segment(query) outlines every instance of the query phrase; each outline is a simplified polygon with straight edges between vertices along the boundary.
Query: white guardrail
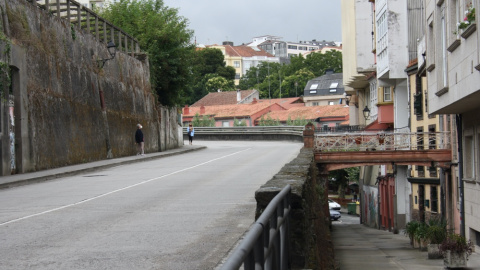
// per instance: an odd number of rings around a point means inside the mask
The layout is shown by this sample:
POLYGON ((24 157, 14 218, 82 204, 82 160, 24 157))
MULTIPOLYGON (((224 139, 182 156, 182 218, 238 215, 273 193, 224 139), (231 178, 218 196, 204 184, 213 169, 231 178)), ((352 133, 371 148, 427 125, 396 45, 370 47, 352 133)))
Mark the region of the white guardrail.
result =
MULTIPOLYGON (((304 126, 261 126, 247 127, 244 126, 240 127, 194 127, 195 135, 257 135, 261 135, 263 134, 268 135, 272 134, 285 135, 292 135, 303 136, 304 126)), ((187 135, 187 127, 183 127, 183 134, 187 135)))

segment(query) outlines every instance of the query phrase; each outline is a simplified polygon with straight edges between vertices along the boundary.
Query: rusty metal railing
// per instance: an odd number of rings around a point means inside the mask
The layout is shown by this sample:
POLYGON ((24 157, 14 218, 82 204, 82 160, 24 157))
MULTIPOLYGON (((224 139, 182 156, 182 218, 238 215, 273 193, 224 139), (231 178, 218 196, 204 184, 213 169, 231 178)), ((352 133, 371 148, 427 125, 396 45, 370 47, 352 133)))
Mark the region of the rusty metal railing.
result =
POLYGON ((133 37, 128 34, 124 31, 101 17, 92 10, 73 0, 27 0, 35 4, 40 8, 43 9, 48 13, 68 21, 71 25, 95 36, 98 41, 106 44, 110 41, 113 41, 117 45, 117 50, 132 54, 140 52, 139 42, 133 37))
POLYGON ((223 265, 220 270, 228 270, 239 269, 243 264, 243 269, 248 270, 284 270, 289 269, 289 228, 290 198, 291 186, 287 185, 270 202, 262 214, 251 227, 240 244, 234 251, 223 265))
POLYGON ((357 133, 344 133, 322 134, 315 134, 314 149, 316 151, 370 151, 393 150, 415 150, 438 149, 449 149, 451 146, 451 136, 450 132, 426 132, 422 133, 392 132, 361 132, 357 133))

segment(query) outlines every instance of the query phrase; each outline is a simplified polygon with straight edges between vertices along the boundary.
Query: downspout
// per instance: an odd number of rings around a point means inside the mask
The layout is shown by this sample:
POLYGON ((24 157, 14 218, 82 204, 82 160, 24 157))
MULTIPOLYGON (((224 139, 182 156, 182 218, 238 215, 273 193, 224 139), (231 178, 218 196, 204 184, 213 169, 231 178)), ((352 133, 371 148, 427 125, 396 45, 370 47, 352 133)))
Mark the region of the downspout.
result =
POLYGON ((462 148, 463 142, 462 121, 462 117, 459 113, 456 116, 456 123, 458 142, 458 153, 459 157, 458 158, 459 180, 459 191, 460 213, 460 235, 464 237, 465 237, 465 215, 464 194, 463 171, 463 146, 462 148))

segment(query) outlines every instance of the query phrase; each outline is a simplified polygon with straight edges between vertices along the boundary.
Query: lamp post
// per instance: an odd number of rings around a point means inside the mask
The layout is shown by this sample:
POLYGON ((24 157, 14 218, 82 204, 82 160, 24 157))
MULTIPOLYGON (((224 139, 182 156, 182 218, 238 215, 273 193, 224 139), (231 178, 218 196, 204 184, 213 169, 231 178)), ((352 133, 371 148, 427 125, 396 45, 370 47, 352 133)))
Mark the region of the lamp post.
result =
POLYGON ((116 54, 116 46, 114 42, 113 41, 109 41, 107 45, 107 49, 110 55, 110 58, 106 58, 104 59, 98 60, 98 64, 100 68, 103 68, 104 64, 108 61, 114 59, 116 54))
POLYGON ((370 119, 370 110, 366 105, 365 108, 363 110, 363 115, 366 121, 370 119))
POLYGON ((345 92, 344 91, 345 104, 347 104, 343 107, 349 107, 349 103, 350 101, 351 95, 350 95, 345 92))

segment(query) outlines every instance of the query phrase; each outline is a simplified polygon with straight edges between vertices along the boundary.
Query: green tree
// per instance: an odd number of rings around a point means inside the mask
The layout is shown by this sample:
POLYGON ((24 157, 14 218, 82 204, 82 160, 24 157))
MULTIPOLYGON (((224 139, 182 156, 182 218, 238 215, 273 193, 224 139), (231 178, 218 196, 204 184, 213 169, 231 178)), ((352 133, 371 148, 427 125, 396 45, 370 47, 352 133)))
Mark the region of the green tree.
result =
POLYGON ((192 94, 191 96, 187 97, 187 104, 192 104, 206 95, 210 92, 220 89, 227 91, 234 90, 235 69, 233 67, 227 66, 224 61, 224 56, 220 50, 215 48, 207 48, 195 51, 192 70, 192 83, 190 87, 192 94), (210 82, 208 81, 213 78, 217 78, 210 82), (222 78, 224 79, 218 79, 218 77, 222 78), (207 82, 209 83, 207 87, 207 82))
POLYGON ((208 80, 205 85, 205 89, 209 92, 215 92, 219 90, 219 89, 223 91, 230 91, 234 90, 232 85, 230 81, 229 81, 223 77, 216 75, 215 74, 212 78, 208 79, 208 80))
POLYGON ((201 116, 197 113, 198 114, 195 114, 192 120, 192 125, 195 127, 214 127, 215 125, 215 119, 212 117, 206 116, 208 115, 201 116))
POLYGON ((251 67, 240 80, 239 88, 245 90, 253 88, 259 90, 261 98, 267 98, 292 97, 302 95, 305 87, 308 81, 316 77, 324 75, 327 69, 332 69, 336 73, 342 73, 342 54, 338 51, 329 51, 324 54, 320 53, 310 53, 306 58, 301 55, 297 56, 292 56, 289 64, 268 63, 264 62, 255 67, 251 67))
POLYGON ((147 53, 150 67, 150 71, 152 86, 158 97, 159 102, 166 106, 181 105, 185 104, 185 97, 192 96, 191 87, 187 87, 191 84, 192 74, 192 61, 194 54, 195 47, 190 41, 193 35, 193 31, 187 28, 188 24, 188 20, 178 14, 178 9, 172 8, 165 6, 163 0, 121 0, 107 6, 100 15, 115 25, 121 28, 139 41, 141 49, 147 53))
POLYGON ((321 53, 314 53, 308 54, 304 62, 306 68, 314 73, 316 78, 317 77, 324 75, 327 69, 332 69, 336 73, 342 73, 342 54, 340 51, 336 51, 332 50, 333 51, 328 51, 323 54, 321 53))
POLYGON ((359 174, 359 167, 351 167, 349 168, 332 171, 330 171, 328 178, 329 179, 335 179, 332 184, 331 182, 332 188, 337 188, 339 198, 345 198, 345 190, 348 185, 349 181, 354 181, 358 182, 359 174))
POLYGON ((305 68, 302 68, 291 75, 286 77, 282 82, 282 89, 285 89, 285 92, 288 93, 288 97, 297 97, 303 95, 303 92, 306 85, 308 81, 314 78, 315 78, 315 76, 312 72, 305 68))
POLYGON ((280 126, 280 121, 278 119, 274 119, 270 116, 269 112, 266 116, 265 118, 263 114, 259 122, 259 126, 280 126))
POLYGON ((247 126, 246 120, 245 119, 239 120, 238 121, 235 117, 234 119, 234 124, 235 128, 237 126, 247 126))

